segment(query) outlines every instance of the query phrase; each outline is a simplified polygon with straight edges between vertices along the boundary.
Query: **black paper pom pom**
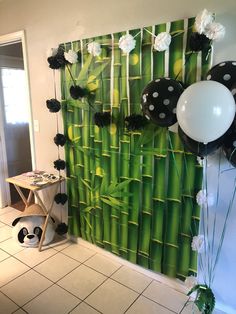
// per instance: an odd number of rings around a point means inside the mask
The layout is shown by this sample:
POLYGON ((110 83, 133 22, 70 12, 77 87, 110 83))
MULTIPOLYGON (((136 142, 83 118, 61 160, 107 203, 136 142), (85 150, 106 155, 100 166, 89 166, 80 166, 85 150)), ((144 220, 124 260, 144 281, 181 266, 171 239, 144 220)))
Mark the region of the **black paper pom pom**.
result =
POLYGON ((62 235, 68 232, 68 227, 65 223, 62 223, 58 224, 58 225, 55 231, 58 235, 62 235))
POLYGON ((101 127, 108 126, 111 122, 111 116, 110 112, 96 112, 94 115, 94 121, 95 125, 99 126, 97 127, 101 127))
POLYGON ((61 47, 59 47, 57 53, 53 56, 49 57, 47 60, 49 64, 49 67, 53 69, 58 69, 64 67, 67 62, 64 56, 64 49, 61 47))
POLYGON ((54 138, 54 142, 57 146, 61 145, 59 146, 64 146, 66 142, 66 136, 60 133, 57 133, 55 137, 54 138))
POLYGON ((50 99, 46 101, 47 108, 48 108, 50 112, 54 113, 59 111, 61 109, 61 105, 59 101, 56 99, 50 99))
POLYGON ((59 193, 55 195, 54 200, 57 204, 61 204, 60 203, 63 205, 67 202, 68 198, 67 194, 63 193, 59 193))
POLYGON ((59 171, 60 170, 64 170, 66 165, 65 161, 60 159, 59 159, 55 161, 54 162, 54 168, 58 170, 59 171))
POLYGON ((61 64, 58 62, 57 58, 54 57, 56 56, 51 56, 47 58, 48 64, 49 62, 49 67, 52 69, 57 69, 61 68, 61 64))
POLYGON ((79 99, 87 95, 88 93, 87 89, 83 88, 79 87, 81 86, 76 85, 75 87, 73 84, 70 88, 70 94, 73 99, 79 99))
POLYGON ((204 34, 200 34, 197 32, 195 32, 191 34, 189 42, 190 50, 192 51, 199 52, 197 51, 207 50, 211 49, 211 42, 204 34))
POLYGON ((140 130, 144 128, 148 122, 148 121, 144 116, 137 114, 131 114, 131 115, 126 117, 125 119, 126 125, 127 130, 130 131, 140 130))

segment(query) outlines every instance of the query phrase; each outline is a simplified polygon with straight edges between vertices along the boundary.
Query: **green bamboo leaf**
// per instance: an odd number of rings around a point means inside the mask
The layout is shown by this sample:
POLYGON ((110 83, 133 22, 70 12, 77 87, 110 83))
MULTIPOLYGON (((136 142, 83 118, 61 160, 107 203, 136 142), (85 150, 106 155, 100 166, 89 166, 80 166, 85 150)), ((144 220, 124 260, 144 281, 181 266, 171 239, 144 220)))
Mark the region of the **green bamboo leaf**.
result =
POLYGON ((129 197, 132 196, 132 193, 127 193, 120 191, 119 192, 115 192, 110 194, 110 196, 115 197, 123 197, 121 198, 125 197, 129 197))
POLYGON ((87 217, 84 215, 84 218, 86 222, 90 229, 92 229, 92 226, 89 221, 87 217))
POLYGON ((90 186, 84 179, 80 178, 80 179, 85 186, 91 191, 92 191, 92 188, 90 186))
POLYGON ((96 79, 109 63, 111 61, 109 60, 106 61, 102 63, 104 64, 102 64, 94 69, 94 70, 89 73, 88 84, 92 82, 96 79))
POLYGON ((85 81, 87 77, 88 70, 93 58, 94 57, 90 54, 87 59, 85 63, 84 63, 82 68, 77 78, 77 83, 80 84, 80 83, 85 81))
POLYGON ((113 192, 117 192, 122 190, 123 189, 128 185, 129 185, 129 183, 134 179, 128 179, 118 184, 117 185, 113 191, 113 192))
POLYGON ((84 210, 83 208, 83 212, 86 213, 90 212, 93 208, 94 210, 94 207, 92 206, 87 206, 84 210))
POLYGON ((114 205, 109 199, 102 197, 101 196, 101 200, 105 203, 118 210, 120 210, 120 206, 114 205))

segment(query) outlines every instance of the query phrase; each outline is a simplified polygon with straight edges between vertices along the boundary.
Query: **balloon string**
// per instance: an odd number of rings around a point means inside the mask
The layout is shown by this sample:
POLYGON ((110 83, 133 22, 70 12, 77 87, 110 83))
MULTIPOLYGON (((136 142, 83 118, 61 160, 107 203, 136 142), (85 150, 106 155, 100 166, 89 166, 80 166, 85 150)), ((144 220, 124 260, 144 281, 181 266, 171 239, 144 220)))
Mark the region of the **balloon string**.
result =
POLYGON ((182 68, 181 68, 175 78, 176 81, 177 79, 183 70, 183 67, 185 67, 188 63, 189 62, 191 57, 193 53, 193 51, 191 51, 191 52, 186 59, 184 64, 182 68))

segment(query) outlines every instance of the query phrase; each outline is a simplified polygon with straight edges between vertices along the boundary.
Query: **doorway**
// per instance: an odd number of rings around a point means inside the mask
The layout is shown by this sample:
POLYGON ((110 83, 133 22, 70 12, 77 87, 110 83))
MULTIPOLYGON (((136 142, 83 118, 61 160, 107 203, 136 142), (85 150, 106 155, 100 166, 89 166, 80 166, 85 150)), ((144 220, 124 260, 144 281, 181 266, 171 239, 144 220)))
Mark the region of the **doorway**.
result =
POLYGON ((24 207, 18 194, 13 186, 9 187, 4 178, 15 176, 25 172, 31 171, 34 167, 34 149, 32 131, 32 118, 29 97, 29 93, 27 71, 24 49, 24 32, 17 32, 19 33, 10 34, 11 40, 5 42, 0 40, 0 118, 1 122, 0 135, 0 168, 1 172, 0 191, 0 208, 10 205, 18 209, 23 209, 24 207), (18 36, 13 37, 14 34, 18 36))

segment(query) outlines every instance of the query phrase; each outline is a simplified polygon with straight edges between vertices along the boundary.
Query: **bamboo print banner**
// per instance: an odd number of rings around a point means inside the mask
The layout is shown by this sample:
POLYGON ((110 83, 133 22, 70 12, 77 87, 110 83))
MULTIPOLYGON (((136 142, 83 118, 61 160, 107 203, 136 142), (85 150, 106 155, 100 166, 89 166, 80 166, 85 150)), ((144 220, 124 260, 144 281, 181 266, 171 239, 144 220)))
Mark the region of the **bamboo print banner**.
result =
POLYGON ((187 62, 189 54, 188 41, 193 28, 194 18, 129 31, 135 38, 137 47, 128 54, 124 54, 118 47, 119 38, 127 32, 122 32, 64 44, 65 50, 81 51, 81 62, 71 66, 71 70, 79 85, 84 78, 84 85, 89 84, 92 94, 92 108, 84 101, 72 100, 68 90, 73 83, 66 67, 61 73, 63 114, 65 132, 69 140, 66 145, 67 176, 69 200, 69 233, 83 238, 132 262, 165 274, 183 279, 190 274, 197 272, 196 255, 191 249, 191 238, 198 233, 199 209, 195 201, 195 196, 201 186, 202 170, 194 155, 184 151, 178 135, 165 128, 161 128, 151 123, 141 132, 127 132, 124 123, 124 118, 133 113, 141 114, 140 99, 143 88, 152 80, 163 77, 175 78, 180 73, 178 79, 189 85, 203 77, 209 67, 211 56, 207 58, 200 53, 193 53, 187 62), (165 31, 171 31, 172 41, 168 51, 160 52, 153 50, 153 35, 165 31), (95 125, 93 119, 94 112, 112 112, 112 121, 111 126, 100 128, 95 125), (92 41, 100 42, 103 53, 98 57, 92 57, 87 51, 87 44, 92 41))

